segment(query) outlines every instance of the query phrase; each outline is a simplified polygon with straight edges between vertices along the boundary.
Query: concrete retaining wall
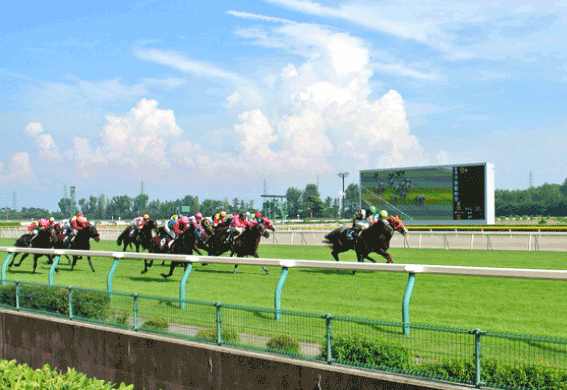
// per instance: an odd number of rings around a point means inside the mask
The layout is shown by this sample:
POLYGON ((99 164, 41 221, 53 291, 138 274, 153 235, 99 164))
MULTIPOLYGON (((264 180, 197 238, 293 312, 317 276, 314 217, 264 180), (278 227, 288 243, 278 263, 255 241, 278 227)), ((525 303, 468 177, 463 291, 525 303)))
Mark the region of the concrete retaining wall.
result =
POLYGON ((46 364, 63 371, 69 366, 89 376, 117 383, 134 384, 136 389, 220 390, 257 389, 400 389, 462 389, 467 387, 343 367, 293 359, 214 345, 204 344, 146 333, 130 331, 0 308, 0 358, 25 363, 34 368, 39 368, 46 364))

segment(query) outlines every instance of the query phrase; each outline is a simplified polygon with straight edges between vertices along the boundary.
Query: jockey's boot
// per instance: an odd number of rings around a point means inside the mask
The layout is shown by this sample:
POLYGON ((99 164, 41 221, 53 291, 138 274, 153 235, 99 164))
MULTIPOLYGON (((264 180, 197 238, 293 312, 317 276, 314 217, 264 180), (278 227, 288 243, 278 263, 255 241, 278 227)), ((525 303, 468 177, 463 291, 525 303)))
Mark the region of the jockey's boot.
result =
POLYGON ((349 241, 353 241, 354 239, 354 230, 352 229, 348 229, 346 233, 346 239, 349 241))
POLYGON ((171 250, 172 245, 174 241, 173 239, 169 241, 167 245, 168 245, 168 249, 171 250))
POLYGON ((232 243, 232 239, 233 233, 229 232, 227 235, 226 240, 225 238, 224 244, 231 244, 232 247, 231 241, 232 243))

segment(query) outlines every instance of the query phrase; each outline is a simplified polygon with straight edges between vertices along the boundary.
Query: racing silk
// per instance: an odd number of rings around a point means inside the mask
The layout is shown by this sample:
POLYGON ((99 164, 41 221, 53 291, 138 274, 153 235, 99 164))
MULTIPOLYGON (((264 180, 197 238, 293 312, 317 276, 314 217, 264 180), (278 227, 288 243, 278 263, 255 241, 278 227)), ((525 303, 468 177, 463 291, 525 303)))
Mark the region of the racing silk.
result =
POLYGON ((196 231, 200 232, 199 233, 203 231, 203 228, 201 224, 201 221, 196 218, 195 216, 192 216, 187 219, 189 219, 189 223, 193 225, 196 231))
MULTIPOLYGON (((83 221, 82 221, 78 218, 75 216, 73 217, 72 217, 70 221, 70 225, 76 230, 82 230, 85 226, 86 228, 87 223, 86 219, 83 221)), ((83 218, 85 217, 80 217, 83 218)))
POLYGON ((167 227, 172 230, 173 229, 173 225, 178 221, 174 219, 170 219, 167 223, 167 227))
POLYGON ((28 226, 27 231, 30 232, 38 228, 39 225, 38 224, 36 221, 34 221, 28 226))
POLYGON ((213 222, 215 226, 217 225, 225 222, 227 218, 226 216, 224 217, 221 216, 220 213, 218 213, 214 215, 213 222))
POLYGON ((136 227, 141 228, 144 226, 144 221, 143 217, 139 216, 135 218, 134 218, 132 222, 133 227, 134 226, 138 226, 136 227))
POLYGON ((187 230, 189 229, 189 224, 190 222, 188 217, 184 216, 181 216, 173 225, 173 231, 178 235, 182 234, 187 230))
POLYGON ((48 220, 44 218, 40 218, 39 223, 39 228, 40 228, 45 230, 49 228, 50 224, 49 220, 48 220))
POLYGON ((248 227, 253 225, 252 221, 249 221, 245 216, 241 217, 237 216, 232 219, 230 226, 244 229, 248 227))

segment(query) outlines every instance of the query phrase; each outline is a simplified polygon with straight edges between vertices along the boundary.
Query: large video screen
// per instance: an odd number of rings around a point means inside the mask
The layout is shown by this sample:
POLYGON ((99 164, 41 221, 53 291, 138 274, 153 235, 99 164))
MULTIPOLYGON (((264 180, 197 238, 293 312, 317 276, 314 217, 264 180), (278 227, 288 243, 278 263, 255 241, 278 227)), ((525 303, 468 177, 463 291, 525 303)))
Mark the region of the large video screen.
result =
POLYGON ((386 209, 390 214, 399 215, 406 224, 494 224, 494 168, 492 164, 484 163, 474 164, 448 165, 369 170, 360 171, 361 208, 367 208, 373 205, 378 209, 386 209))

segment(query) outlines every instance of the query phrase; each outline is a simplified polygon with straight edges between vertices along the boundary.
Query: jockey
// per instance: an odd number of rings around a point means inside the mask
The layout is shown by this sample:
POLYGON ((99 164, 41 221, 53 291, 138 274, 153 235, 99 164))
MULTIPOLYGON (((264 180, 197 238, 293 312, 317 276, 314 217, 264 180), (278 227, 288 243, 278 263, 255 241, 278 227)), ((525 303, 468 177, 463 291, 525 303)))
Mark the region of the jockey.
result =
POLYGON ((373 217, 376 212, 375 206, 370 206, 367 210, 363 209, 360 210, 353 216, 352 227, 346 234, 347 239, 351 241, 355 239, 355 235, 357 236, 363 230, 369 227, 373 222, 373 217))
POLYGON ((70 224, 70 232, 68 237, 66 238, 67 242, 73 242, 75 237, 78 232, 87 226, 88 222, 87 218, 85 217, 83 213, 78 213, 78 214, 72 217, 69 222, 70 224))
POLYGON ((182 216, 178 217, 172 225, 172 229, 175 235, 174 239, 171 240, 168 244, 170 248, 175 239, 176 238, 181 235, 187 230, 189 229, 190 225, 190 221, 188 217, 182 215, 182 216))
POLYGON ((131 224, 133 228, 131 229, 130 233, 130 237, 134 237, 134 236, 150 219, 149 215, 147 214, 142 215, 144 216, 139 216, 133 219, 133 220, 131 224))
POLYGON ((195 235, 199 238, 203 230, 202 224, 203 218, 203 216, 201 212, 197 212, 194 216, 189 217, 189 219, 190 223, 194 226, 195 230, 195 235))
POLYGON ((224 223, 227 219, 227 213, 223 210, 222 209, 219 213, 215 214, 213 218, 213 222, 214 226, 217 226, 219 224, 224 223))
POLYGON ((27 229, 31 234, 29 245, 31 246, 32 242, 37 236, 39 233, 40 228, 42 230, 47 228, 48 226, 48 221, 44 218, 40 218, 38 222, 34 221, 29 225, 27 229))
MULTIPOLYGON (((172 241, 176 238, 176 234, 173 229, 173 226, 178 219, 178 214, 177 216, 176 214, 171 216, 169 220, 164 224, 164 229, 167 234, 171 237, 171 241, 172 241)), ((167 238, 163 237, 160 243, 160 246, 162 250, 167 240, 167 238)))
POLYGON ((232 218, 229 229, 229 233, 225 241, 225 245, 226 244, 233 242, 239 235, 243 233, 245 229, 253 225, 253 223, 247 219, 246 215, 241 213, 236 216, 232 218))
POLYGON ((377 219, 373 222, 376 223, 381 223, 385 230, 389 231, 390 233, 394 231, 389 221, 389 219, 388 212, 385 210, 381 210, 379 214, 377 219))

